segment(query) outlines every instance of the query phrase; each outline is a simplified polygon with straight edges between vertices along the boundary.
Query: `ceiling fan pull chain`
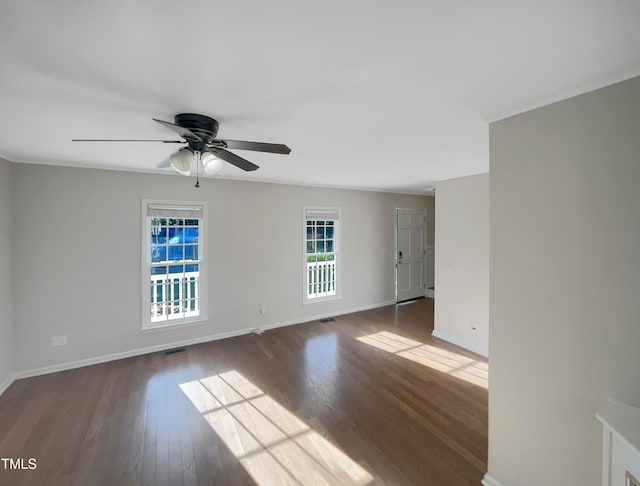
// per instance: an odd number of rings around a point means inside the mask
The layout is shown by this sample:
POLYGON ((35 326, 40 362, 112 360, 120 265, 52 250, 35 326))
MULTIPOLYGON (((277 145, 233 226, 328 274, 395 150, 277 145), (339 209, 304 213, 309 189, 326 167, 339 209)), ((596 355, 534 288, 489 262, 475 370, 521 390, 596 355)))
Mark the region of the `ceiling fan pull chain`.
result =
POLYGON ((199 178, 199 169, 201 162, 201 152, 199 151, 194 151, 194 156, 196 163, 196 179, 195 188, 199 188, 200 187, 199 178))

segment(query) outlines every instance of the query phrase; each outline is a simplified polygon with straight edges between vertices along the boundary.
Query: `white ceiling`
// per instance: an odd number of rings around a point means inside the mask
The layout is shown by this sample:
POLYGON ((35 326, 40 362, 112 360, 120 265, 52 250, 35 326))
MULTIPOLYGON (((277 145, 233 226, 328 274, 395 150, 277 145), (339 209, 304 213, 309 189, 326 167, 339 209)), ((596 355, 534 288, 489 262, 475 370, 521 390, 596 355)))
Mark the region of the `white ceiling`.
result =
POLYGON ((220 123, 219 137, 289 144, 293 152, 288 156, 247 152, 237 152, 262 167, 251 174, 227 165, 218 177, 424 193, 438 180, 488 171, 488 121, 640 74, 640 0, 547 0, 497 1, 423 0, 225 1, 61 0, 53 1, 3 0, 0 4, 0 156, 11 161, 154 172, 173 172, 156 166, 177 147, 157 143, 72 143, 71 138, 175 138, 170 131, 151 120, 152 116, 173 122, 174 113, 193 112, 215 117, 220 123))

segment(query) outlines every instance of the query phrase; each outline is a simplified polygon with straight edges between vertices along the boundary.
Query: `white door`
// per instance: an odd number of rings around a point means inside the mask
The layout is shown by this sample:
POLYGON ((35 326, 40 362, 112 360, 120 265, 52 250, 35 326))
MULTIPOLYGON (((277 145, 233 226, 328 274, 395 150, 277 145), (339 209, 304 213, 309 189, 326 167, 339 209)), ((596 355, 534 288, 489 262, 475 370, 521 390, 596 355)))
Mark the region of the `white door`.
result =
POLYGON ((421 209, 396 209, 396 301, 398 302, 424 296, 425 292, 424 274, 425 250, 425 212, 421 209))

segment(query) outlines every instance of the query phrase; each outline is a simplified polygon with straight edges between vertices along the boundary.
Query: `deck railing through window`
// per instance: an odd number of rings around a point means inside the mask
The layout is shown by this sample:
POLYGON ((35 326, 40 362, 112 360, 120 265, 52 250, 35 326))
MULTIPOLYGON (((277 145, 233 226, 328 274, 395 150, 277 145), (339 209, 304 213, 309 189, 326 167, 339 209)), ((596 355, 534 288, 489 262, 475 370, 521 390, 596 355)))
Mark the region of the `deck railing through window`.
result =
POLYGON ((200 293, 199 277, 200 271, 192 272, 163 274, 151 275, 151 321, 156 322, 166 320, 195 316, 199 315, 200 293))
POLYGON ((336 295, 336 260, 330 261, 323 261, 307 262, 307 298, 312 298, 332 296, 336 295))

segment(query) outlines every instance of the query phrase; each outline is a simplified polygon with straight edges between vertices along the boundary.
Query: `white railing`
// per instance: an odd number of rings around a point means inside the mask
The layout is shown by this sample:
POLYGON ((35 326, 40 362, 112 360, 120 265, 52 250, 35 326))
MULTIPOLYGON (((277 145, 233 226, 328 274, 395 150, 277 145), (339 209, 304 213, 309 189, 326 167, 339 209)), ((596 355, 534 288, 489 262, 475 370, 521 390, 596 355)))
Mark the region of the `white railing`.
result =
POLYGON ((200 295, 199 282, 199 272, 187 272, 183 273, 151 275, 151 321, 154 322, 171 319, 190 317, 199 315, 199 299, 200 295))
POLYGON ((314 298, 331 296, 336 295, 336 261, 307 262, 307 298, 314 298))

